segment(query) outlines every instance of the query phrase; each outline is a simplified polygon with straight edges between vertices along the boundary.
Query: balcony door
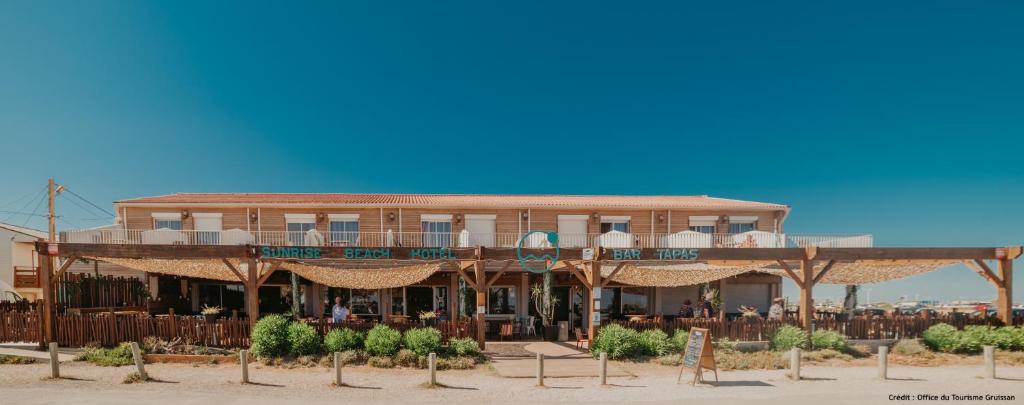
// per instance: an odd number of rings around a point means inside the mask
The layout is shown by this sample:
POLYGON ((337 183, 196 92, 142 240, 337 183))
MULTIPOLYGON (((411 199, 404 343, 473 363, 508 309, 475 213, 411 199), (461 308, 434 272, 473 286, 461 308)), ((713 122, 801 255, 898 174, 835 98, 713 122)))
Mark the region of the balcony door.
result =
POLYGON ((222 229, 222 213, 193 213, 196 243, 207 245, 215 245, 220 244, 220 236, 222 229))
POLYGON ((469 246, 474 247, 478 246, 491 247, 495 247, 496 227, 496 215, 467 214, 465 217, 465 228, 469 234, 469 246))
POLYGON ((578 248, 587 247, 588 215, 558 215, 558 224, 559 246, 565 248, 578 248))

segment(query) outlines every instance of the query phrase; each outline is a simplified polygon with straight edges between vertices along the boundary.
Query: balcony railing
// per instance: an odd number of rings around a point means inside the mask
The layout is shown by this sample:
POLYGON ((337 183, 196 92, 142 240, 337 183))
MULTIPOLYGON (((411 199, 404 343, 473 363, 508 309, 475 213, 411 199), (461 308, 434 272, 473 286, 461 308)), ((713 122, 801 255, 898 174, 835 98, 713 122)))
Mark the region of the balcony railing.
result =
MULTIPOLYGON (((251 232, 237 229, 222 231, 182 231, 166 229, 150 230, 93 229, 60 232, 60 242, 67 243, 137 244, 156 245, 247 245, 300 246, 420 247, 487 247, 512 248, 520 246, 536 248, 551 247, 545 235, 537 233, 526 235, 518 233, 471 233, 467 231, 447 233, 424 232, 320 232, 315 230, 303 232, 275 231, 259 231, 251 232)), ((559 234, 559 247, 566 248, 606 247, 611 248, 772 248, 817 246, 822 247, 873 247, 872 235, 793 235, 756 231, 733 234, 716 234, 687 231, 670 234, 633 234, 613 231, 602 234, 559 234)))
POLYGON ((23 266, 14 266, 14 288, 40 288, 39 267, 23 266))

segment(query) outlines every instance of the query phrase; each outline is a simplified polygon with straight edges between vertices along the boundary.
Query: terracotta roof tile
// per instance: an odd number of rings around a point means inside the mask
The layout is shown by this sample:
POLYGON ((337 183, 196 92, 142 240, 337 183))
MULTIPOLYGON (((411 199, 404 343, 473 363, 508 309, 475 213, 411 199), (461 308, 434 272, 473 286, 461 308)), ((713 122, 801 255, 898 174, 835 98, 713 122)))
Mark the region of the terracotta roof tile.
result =
POLYGON ((741 209, 786 210, 788 206, 780 204, 745 201, 704 196, 626 196, 604 195, 536 195, 432 194, 369 194, 323 193, 308 194, 298 193, 177 193, 169 195, 136 198, 117 201, 118 204, 237 204, 270 205, 325 205, 391 207, 431 207, 534 208, 555 207, 560 208, 583 207, 655 209, 659 208, 722 209, 734 208, 741 209))

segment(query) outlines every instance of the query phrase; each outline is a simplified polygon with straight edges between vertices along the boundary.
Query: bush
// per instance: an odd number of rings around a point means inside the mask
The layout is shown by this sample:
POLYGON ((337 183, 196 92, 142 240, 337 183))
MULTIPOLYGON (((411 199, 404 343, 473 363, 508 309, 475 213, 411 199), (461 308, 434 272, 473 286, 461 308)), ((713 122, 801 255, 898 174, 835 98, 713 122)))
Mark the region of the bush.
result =
POLYGON ((364 343, 366 351, 372 356, 385 356, 390 357, 397 353, 400 349, 402 337, 401 333, 393 329, 386 325, 380 324, 371 329, 368 334, 364 343))
POLYGON ((1024 327, 1014 327, 1006 326, 997 329, 994 333, 995 335, 995 345, 1002 350, 1015 351, 1024 351, 1024 327))
POLYGON ((303 356, 317 354, 321 353, 321 345, 320 338, 316 330, 311 326, 303 322, 293 322, 288 327, 288 332, 289 352, 294 356, 303 356))
POLYGON ((269 315, 259 320, 256 324, 251 333, 251 351, 253 355, 259 358, 265 358, 281 356, 287 352, 289 348, 289 334, 288 327, 289 321, 281 315, 269 315))
POLYGON ((636 331, 614 324, 601 328, 594 341, 590 351, 596 359, 602 351, 608 353, 608 358, 613 359, 628 358, 636 355, 639 350, 639 335, 636 331))
POLYGON ((327 353, 342 352, 352 350, 356 350, 362 347, 365 339, 364 334, 349 328, 333 329, 324 337, 324 348, 327 353))
POLYGON ((407 330, 404 337, 404 346, 418 355, 425 356, 432 352, 436 353, 440 349, 442 336, 440 332, 433 328, 425 327, 427 328, 415 328, 407 330))
POLYGON ((476 340, 472 338, 467 337, 465 338, 457 338, 449 340, 449 346, 448 350, 451 355, 456 356, 478 356, 480 353, 480 349, 476 340))
POLYGON ((671 345, 668 335, 659 329, 651 329, 638 333, 638 349, 640 354, 650 356, 661 356, 669 352, 669 349, 671 345))
POLYGON ((98 347, 89 348, 75 359, 89 362, 99 366, 122 366, 134 364, 130 343, 120 343, 116 348, 109 349, 98 347))
POLYGON ((350 350, 348 351, 341 352, 341 360, 342 364, 347 365, 353 365, 366 364, 368 357, 366 353, 360 350, 350 350))
POLYGON ((953 352, 957 348, 959 341, 959 331, 951 325, 942 323, 929 327, 922 335, 923 341, 930 349, 945 352, 953 352))
POLYGON ((845 336, 833 330, 815 330, 811 336, 811 345, 815 350, 828 349, 843 352, 848 349, 848 344, 845 336))
POLYGON ((669 351, 673 353, 683 353, 688 343, 689 335, 689 331, 684 329, 676 329, 673 335, 670 339, 670 346, 669 351))
POLYGON ((406 349, 402 349, 397 354, 394 359, 398 366, 407 367, 418 367, 419 361, 420 356, 411 350, 406 349))
POLYGON ((789 350, 795 347, 806 349, 808 346, 808 337, 805 331, 799 328, 790 325, 786 325, 778 329, 770 338, 769 345, 772 350, 781 351, 789 350))
POLYGON ((370 366, 380 368, 394 368, 395 364, 394 360, 390 357, 380 356, 369 357, 368 363, 370 366))
POLYGON ((446 369, 458 370, 473 369, 476 364, 475 358, 466 356, 457 356, 459 357, 447 358, 440 358, 437 362, 437 368, 441 370, 448 370, 446 369))
POLYGON ((915 356, 926 352, 927 348, 922 345, 918 340, 904 339, 898 341, 892 348, 893 353, 906 356, 915 356))

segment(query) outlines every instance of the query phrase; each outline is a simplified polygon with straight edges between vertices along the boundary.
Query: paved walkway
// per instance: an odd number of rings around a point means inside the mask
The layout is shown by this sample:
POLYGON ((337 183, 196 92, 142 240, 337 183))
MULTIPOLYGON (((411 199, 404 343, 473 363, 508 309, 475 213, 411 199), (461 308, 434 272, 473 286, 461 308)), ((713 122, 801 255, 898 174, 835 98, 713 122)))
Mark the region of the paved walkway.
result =
MULTIPOLYGON (((6 343, 0 345, 0 355, 7 355, 40 359, 45 361, 49 361, 49 352, 37 350, 38 343, 6 343)), ((80 349, 64 348, 58 348, 58 360, 62 362, 74 360, 80 349)))
MULTIPOLYGON (((531 342, 523 348, 535 355, 529 358, 515 357, 494 357, 491 361, 493 367, 499 376, 510 378, 536 378, 536 362, 535 354, 539 353, 544 354, 544 373, 546 378, 583 377, 598 377, 600 364, 588 352, 576 350, 573 344, 554 342, 531 342)), ((608 362, 608 377, 625 377, 634 376, 612 362, 608 362)))

